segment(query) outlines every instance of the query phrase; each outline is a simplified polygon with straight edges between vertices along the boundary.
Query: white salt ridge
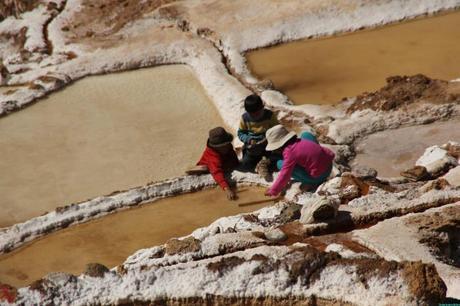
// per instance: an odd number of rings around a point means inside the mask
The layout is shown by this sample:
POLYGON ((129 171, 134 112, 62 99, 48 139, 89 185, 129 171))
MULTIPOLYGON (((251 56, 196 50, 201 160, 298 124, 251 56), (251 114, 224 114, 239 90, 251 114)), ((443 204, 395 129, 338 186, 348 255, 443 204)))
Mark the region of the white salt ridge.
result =
POLYGON ((457 166, 444 175, 443 178, 447 180, 449 184, 456 187, 460 187, 460 166, 457 166))
POLYGON ((335 243, 331 243, 326 247, 325 252, 334 252, 340 254, 341 257, 350 259, 359 258, 378 258, 375 255, 367 253, 355 252, 353 251, 341 244, 335 243))
POLYGON ((181 263, 189 262, 193 260, 199 260, 216 256, 221 255, 223 251, 229 249, 237 251, 257 247, 261 244, 265 244, 265 240, 258 238, 251 233, 253 232, 243 232, 239 233, 222 233, 204 238, 201 242, 199 251, 182 254, 167 255, 163 257, 156 258, 158 254, 164 251, 164 247, 162 246, 139 250, 135 253, 127 258, 123 264, 123 268, 131 270, 145 266, 149 267, 156 266, 169 266, 181 263))
MULTIPOLYGON (((212 44, 200 38, 192 38, 173 29, 168 29, 175 38, 168 42, 144 45, 140 48, 132 48, 127 52, 121 47, 87 53, 79 45, 71 44, 66 46, 60 28, 73 12, 79 11, 80 1, 76 0, 66 4, 66 8, 49 26, 49 37, 58 52, 74 51, 78 56, 70 65, 63 64, 36 69, 11 77, 10 84, 29 82, 50 71, 58 71, 74 80, 89 75, 149 66, 156 64, 185 63, 192 67, 207 93, 216 104, 225 122, 232 128, 237 126, 242 109, 242 100, 250 92, 233 77, 229 75, 221 61, 222 57, 212 44)), ((379 25, 445 9, 455 8, 460 5, 460 0, 420 1, 401 1, 397 0, 375 3, 362 0, 356 0, 348 6, 354 9, 342 10, 336 6, 320 12, 307 10, 299 15, 279 22, 268 22, 253 26, 243 32, 239 29, 233 32, 229 28, 222 39, 223 50, 236 72, 244 77, 249 75, 242 53, 253 48, 266 46, 276 42, 283 42, 312 36, 327 35, 343 31, 350 31, 363 27, 379 25)), ((305 106, 298 109, 285 101, 276 103, 295 110, 302 110, 306 115, 322 117, 332 114, 339 115, 344 111, 327 107, 327 111, 317 107, 305 106)), ((142 28, 146 24, 157 25, 148 19, 129 24, 122 30, 129 35, 136 32, 135 28, 142 28)), ((339 143, 347 143, 359 132, 348 132, 354 135, 333 135, 340 130, 347 130, 340 127, 328 135, 339 143)), ((10 97, 0 96, 0 115, 13 109, 6 101, 23 97, 10 97)), ((371 120, 375 115, 371 114, 361 123, 375 125, 371 120)), ((22 105, 32 102, 33 97, 28 97, 26 101, 16 103, 22 105)), ((42 96, 42 92, 36 92, 30 96, 42 96)), ((260 7, 262 11, 269 7, 260 7)), ((411 123, 420 123, 420 119, 411 123)), ((273 99, 268 98, 268 105, 273 99)), ((397 124, 399 120, 395 120, 393 124, 397 124)))
POLYGON ((438 146, 434 145, 426 149, 423 155, 416 161, 415 166, 424 166, 429 173, 435 173, 449 165, 456 166, 458 165, 457 159, 449 155, 449 154, 446 150, 442 149, 438 146))
POLYGON ((246 64, 246 60, 242 54, 246 51, 264 47, 278 43, 287 42, 308 37, 328 36, 341 32, 348 32, 357 30, 363 27, 375 27, 401 20, 413 18, 420 15, 433 13, 442 10, 457 8, 460 4, 459 0, 441 0, 437 1, 423 0, 413 0, 401 1, 397 0, 379 1, 354 0, 347 2, 348 10, 335 3, 329 2, 329 6, 315 11, 308 10, 293 12, 293 17, 283 19, 273 22, 271 20, 244 30, 239 29, 233 33, 230 29, 222 39, 223 51, 229 59, 235 71, 251 83, 255 83, 256 79, 250 72, 246 64))
MULTIPOLYGON (((375 276, 370 278, 366 286, 359 281, 359 276, 356 272, 356 267, 339 265, 326 267, 321 273, 318 280, 307 286, 298 282, 291 284, 289 273, 282 264, 270 271, 262 273, 252 273, 263 263, 250 259, 255 255, 262 255, 271 260, 296 258, 297 254, 292 252, 292 248, 284 246, 262 246, 251 249, 213 258, 144 270, 140 269, 128 270, 126 274, 122 276, 112 273, 106 273, 103 278, 94 278, 83 275, 78 277, 76 282, 61 282, 60 286, 55 289, 53 296, 53 303, 58 304, 84 305, 97 303, 104 304, 114 304, 123 299, 128 298, 132 300, 151 301, 157 298, 170 298, 205 297, 210 294, 225 297, 302 297, 314 295, 319 298, 332 299, 354 303, 358 305, 385 305, 394 302, 410 302, 410 294, 399 273, 390 274, 384 278, 375 276), (244 262, 221 273, 212 272, 207 268, 208 264, 217 262, 227 257, 238 257, 244 259, 244 262)), ((20 288, 17 303, 34 304, 46 303, 48 296, 42 296, 35 291, 28 288, 20 288)), ((312 262, 313 266, 320 264, 312 262)), ((307 269, 306 274, 311 273, 307 269)))
MULTIPOLYGON (((0 230, 0 254, 10 251, 26 243, 52 232, 71 225, 86 222, 129 207, 151 202, 159 199, 209 187, 217 185, 210 174, 199 176, 185 176, 171 179, 145 186, 131 189, 114 195, 98 197, 78 204, 69 205, 64 208, 29 220, 0 230)), ((195 230, 193 234, 202 239, 206 236, 220 232, 224 232, 230 228, 240 230, 260 228, 260 224, 254 224, 245 220, 243 214, 219 219, 207 227, 195 230)), ((267 183, 255 174, 234 171, 231 176, 240 186, 251 185, 267 186, 267 183)), ((270 214, 272 208, 268 207, 261 210, 270 214)), ((278 211, 277 205, 273 210, 278 211)))
MULTIPOLYGON (((30 52, 42 52, 47 49, 47 45, 44 35, 44 29, 46 22, 55 15, 55 11, 51 11, 46 8, 49 3, 55 3, 58 7, 61 6, 64 0, 43 0, 33 11, 25 12, 18 18, 11 16, 7 18, 0 23, 0 33, 6 33, 14 35, 18 34, 22 28, 26 28, 26 40, 24 44, 24 49, 30 52)), ((14 72, 15 68, 15 64, 19 59, 19 54, 16 53, 14 49, 9 46, 9 44, 1 44, 4 46, 0 46, 0 58, 4 58, 4 63, 10 72, 14 72)), ((33 56, 37 57, 37 61, 41 60, 44 55, 40 55, 35 53, 29 61, 33 61, 33 56)), ((31 63, 32 67, 35 67, 34 63, 31 63)))
POLYGON ((86 222, 103 216, 121 209, 140 204, 153 201, 164 197, 187 192, 197 189, 216 185, 210 174, 202 176, 187 176, 168 180, 148 186, 136 188, 110 196, 106 196, 98 197, 82 203, 65 207, 63 211, 54 211, 42 216, 31 219, 23 223, 16 224, 10 227, 2 229, 0 233, 0 253, 16 248, 27 242, 45 235, 50 232, 67 226, 71 224, 76 224, 86 222))
MULTIPOLYGON (((405 260, 412 261, 421 261, 425 263, 434 263, 439 274, 447 286, 447 296, 458 299, 460 298, 460 269, 446 264, 438 260, 430 251, 428 247, 420 243, 418 233, 412 228, 405 225, 406 220, 415 214, 409 214, 399 218, 387 219, 370 228, 361 230, 357 230, 353 232, 354 240, 374 251, 380 256, 387 260, 392 260, 401 261, 405 260)), ((427 210, 420 214, 427 214, 436 213, 450 207, 458 206, 460 202, 427 210)))
POLYGON ((342 118, 338 118, 329 125, 329 130, 327 136, 333 139, 339 144, 351 144, 356 138, 365 136, 372 133, 389 129, 394 129, 403 126, 420 125, 435 121, 460 115, 460 106, 453 104, 436 105, 430 104, 419 104, 414 106, 409 107, 409 110, 398 110, 390 112, 378 112, 371 110, 358 111, 347 117, 342 118))
POLYGON ((219 233, 224 233, 230 230, 238 232, 245 231, 254 231, 258 230, 263 231, 267 225, 276 225, 278 224, 276 219, 289 204, 285 202, 279 202, 272 206, 263 208, 251 213, 258 218, 258 222, 253 222, 244 217, 244 214, 224 217, 218 219, 206 227, 200 228, 193 231, 191 235, 195 238, 201 240, 219 233))
MULTIPOLYGON (((245 277, 255 268, 255 262, 239 266, 223 277, 216 277, 204 268, 206 261, 181 265, 188 270, 173 270, 165 267, 152 271, 129 271, 124 278, 109 272, 102 280, 80 275, 77 284, 67 284, 57 290, 61 293, 52 303, 62 304, 115 303, 119 298, 128 297, 148 300, 159 296, 184 297, 217 292, 225 296, 273 296, 314 294, 319 297, 340 299, 361 305, 376 304, 392 304, 387 292, 392 292, 404 298, 408 296, 408 291, 398 275, 372 279, 368 282, 369 288, 360 285, 353 267, 329 267, 322 271, 320 279, 306 290, 298 284, 285 287, 286 271, 275 271, 252 278, 245 277)), ((65 11, 49 25, 49 38, 52 42, 56 52, 75 52, 78 58, 61 64, 59 57, 46 59, 51 66, 31 64, 32 70, 18 75, 12 75, 8 82, 14 84, 29 82, 49 73, 58 73, 62 79, 61 86, 88 75, 170 63, 184 63, 190 65, 229 126, 236 127, 242 110, 242 99, 250 92, 230 75, 221 61, 222 57, 212 44, 197 38, 192 38, 175 30, 170 30, 171 39, 138 48, 117 47, 112 49, 87 52, 82 46, 73 44, 66 45, 59 28, 72 10, 78 11, 80 1, 68 1, 65 11)), ((242 55, 243 51, 278 42, 351 30, 366 26, 373 26, 444 9, 459 7, 460 1, 448 0, 431 1, 427 0, 391 1, 372 3, 355 0, 356 8, 348 12, 332 9, 323 11, 319 14, 308 12, 298 17, 241 31, 232 32, 223 39, 224 52, 235 70, 250 82, 256 81, 248 71, 242 55)), ((159 184, 143 187, 112 196, 97 198, 70 208, 60 213, 53 212, 3 230, 0 236, 0 250, 11 249, 42 235, 50 228, 54 229, 68 222, 77 223, 104 215, 116 209, 149 201, 154 197, 166 196, 174 191, 181 192, 214 184, 209 175, 204 177, 171 179, 166 185, 159 184)), ((403 124, 421 124, 430 120, 447 117, 459 111, 451 106, 427 106, 410 115, 397 112, 385 115, 370 111, 358 112, 347 118, 341 109, 304 106, 300 107, 291 106, 286 98, 275 92, 262 92, 268 104, 287 113, 300 111, 316 120, 331 114, 339 118, 330 125, 329 136, 339 143, 351 143, 355 138, 377 130, 397 127, 403 124)), ((361 214, 391 209, 398 209, 460 197, 460 190, 431 191, 414 200, 409 191, 392 195, 380 190, 374 194, 350 202, 350 208, 361 214)), ((42 90, 21 90, 9 96, 0 95, 0 115, 24 105, 58 88, 52 84, 42 90)), ((232 227, 237 230, 255 229, 261 226, 237 216, 218 220, 207 228, 195 231, 193 235, 205 239, 211 239, 216 232, 232 227)), ((285 256, 287 247, 262 247, 243 252, 246 258, 263 253, 272 258, 285 256)), ((18 303, 41 304, 45 303, 38 291, 21 288, 18 303)), ((276 208, 261 210, 258 214, 259 220, 276 218, 280 211, 282 204, 276 208)), ((152 21, 140 21, 127 26, 123 31, 128 37, 152 21)), ((31 32, 29 48, 34 48, 43 43, 42 33, 31 32)), ((136 253, 138 257, 130 257, 132 261, 151 261, 145 253, 136 253)), ((41 19, 38 11, 30 15, 41 19)), ((142 252, 157 252, 151 249, 142 252)))

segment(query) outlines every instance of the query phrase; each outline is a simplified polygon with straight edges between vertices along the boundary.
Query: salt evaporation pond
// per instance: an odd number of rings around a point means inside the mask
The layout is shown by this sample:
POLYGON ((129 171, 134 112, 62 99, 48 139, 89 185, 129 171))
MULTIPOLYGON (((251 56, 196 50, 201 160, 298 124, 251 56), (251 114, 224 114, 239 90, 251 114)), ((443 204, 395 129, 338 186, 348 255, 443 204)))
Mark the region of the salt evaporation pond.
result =
POLYGON ((113 192, 176 176, 182 175, 187 167, 194 164, 199 158, 205 145, 209 128, 224 124, 190 68, 183 65, 173 65, 99 76, 88 77, 25 109, 0 119, 0 228, 34 217, 61 206, 113 192))
POLYGON ((116 213, 84 224, 78 225, 53 233, 8 254, 0 256, 0 283, 5 283, 15 286, 25 286, 51 272, 60 271, 70 273, 79 274, 83 272, 86 264, 96 262, 112 267, 123 263, 126 258, 137 250, 163 244, 172 237, 179 237, 190 234, 195 229, 208 225, 219 217, 235 215, 244 212, 250 212, 274 203, 273 199, 265 197, 263 188, 253 187, 239 187, 238 192, 239 200, 231 202, 227 200, 224 192, 218 188, 198 192, 165 199, 139 207, 116 213))
POLYGON ((448 121, 435 123, 419 126, 406 127, 393 130, 389 130, 373 134, 356 143, 356 158, 351 162, 352 166, 359 164, 375 168, 381 177, 396 177, 400 175, 400 172, 413 167, 416 161, 424 152, 426 148, 435 145, 441 145, 450 141, 455 141, 460 142, 460 119, 453 119, 448 121))
POLYGON ((448 14, 391 25, 371 30, 359 31, 354 33, 321 39, 303 40, 249 52, 247 58, 249 67, 258 78, 272 80, 276 88, 286 94, 295 104, 336 104, 344 97, 353 97, 365 91, 374 91, 385 85, 385 78, 394 75, 411 75, 421 73, 430 77, 448 80, 460 77, 460 11, 448 14))

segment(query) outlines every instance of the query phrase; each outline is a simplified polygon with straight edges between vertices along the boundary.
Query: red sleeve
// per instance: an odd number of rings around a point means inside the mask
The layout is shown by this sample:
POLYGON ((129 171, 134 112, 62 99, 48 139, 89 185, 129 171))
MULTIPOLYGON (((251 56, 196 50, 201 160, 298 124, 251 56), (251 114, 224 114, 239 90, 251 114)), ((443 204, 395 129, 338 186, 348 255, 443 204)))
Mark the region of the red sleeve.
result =
POLYGON ((214 179, 222 188, 223 189, 225 189, 229 187, 227 182, 226 182, 224 174, 220 160, 209 163, 208 166, 209 170, 214 179))
POLYGON ((198 164, 202 165, 206 165, 208 168, 215 181, 224 189, 228 188, 229 187, 227 182, 226 182, 223 170, 222 163, 221 159, 218 153, 215 152, 208 148, 207 148, 203 154, 203 155, 198 163, 198 164))

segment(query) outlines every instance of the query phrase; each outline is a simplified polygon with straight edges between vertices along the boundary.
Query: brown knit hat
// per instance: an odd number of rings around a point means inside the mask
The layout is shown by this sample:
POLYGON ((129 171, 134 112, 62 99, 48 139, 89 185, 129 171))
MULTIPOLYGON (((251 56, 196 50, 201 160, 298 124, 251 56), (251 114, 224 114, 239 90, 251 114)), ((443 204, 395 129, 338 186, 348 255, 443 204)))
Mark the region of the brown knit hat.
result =
POLYGON ((209 132, 208 145, 211 147, 221 147, 226 145, 232 142, 233 138, 233 135, 227 132, 226 131, 223 127, 218 127, 211 129, 209 132))

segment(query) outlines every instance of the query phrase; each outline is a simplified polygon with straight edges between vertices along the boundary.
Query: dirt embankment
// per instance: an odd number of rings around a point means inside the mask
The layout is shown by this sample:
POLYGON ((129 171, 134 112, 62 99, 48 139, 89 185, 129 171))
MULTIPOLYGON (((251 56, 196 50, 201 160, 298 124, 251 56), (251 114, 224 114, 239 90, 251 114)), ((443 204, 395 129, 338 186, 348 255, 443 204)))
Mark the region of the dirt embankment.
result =
POLYGON ((7 18, 11 16, 15 16, 17 18, 24 12, 32 10, 37 7, 40 2, 39 0, 2 0, 4 1, 0 1, 0 22, 7 18))
POLYGON ((97 44, 99 47, 101 42, 106 42, 107 45, 102 44, 102 47, 107 46, 111 46, 110 42, 119 40, 114 35, 128 23, 134 21, 164 5, 174 2, 176 0, 153 0, 145 1, 113 0, 83 0, 82 7, 73 17, 61 30, 68 33, 67 35, 71 42, 83 42, 87 41, 91 45, 97 44))
POLYGON ((460 243, 460 207, 457 206, 448 208, 442 212, 429 215, 417 215, 411 218, 407 222, 408 224, 416 226, 418 232, 421 233, 422 238, 420 242, 428 245, 431 251, 438 259, 445 263, 456 267, 460 267, 460 250, 458 247, 460 243))
POLYGON ((421 74, 410 76, 391 76, 386 79, 387 85, 375 92, 369 93, 365 92, 357 97, 355 102, 347 109, 348 114, 359 110, 370 109, 377 111, 386 111, 395 110, 417 102, 427 102, 436 104, 451 103, 460 103, 460 87, 458 82, 451 83, 443 80, 433 79, 421 74))

